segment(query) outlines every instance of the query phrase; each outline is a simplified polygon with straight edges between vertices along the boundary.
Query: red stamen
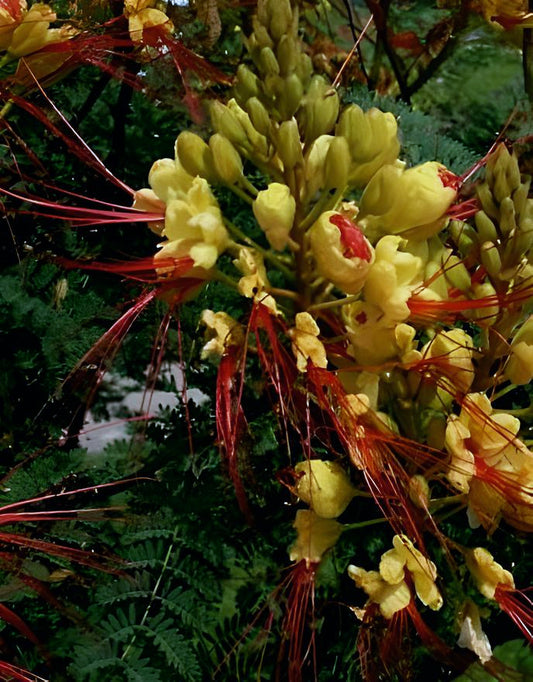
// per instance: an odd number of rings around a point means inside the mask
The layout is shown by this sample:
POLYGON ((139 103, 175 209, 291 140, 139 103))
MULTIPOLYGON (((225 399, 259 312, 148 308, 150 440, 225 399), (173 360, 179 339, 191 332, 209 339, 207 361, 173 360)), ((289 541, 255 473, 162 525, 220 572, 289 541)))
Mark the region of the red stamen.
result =
POLYGON ((497 584, 494 597, 500 607, 512 620, 531 644, 533 644, 533 602, 526 592, 531 591, 533 588, 528 588, 524 590, 515 589, 503 584, 497 584))
POLYGON ((339 214, 330 217, 330 222, 338 228, 341 236, 341 243, 344 248, 343 255, 347 258, 359 258, 369 263, 372 257, 372 253, 360 228, 347 218, 339 214))

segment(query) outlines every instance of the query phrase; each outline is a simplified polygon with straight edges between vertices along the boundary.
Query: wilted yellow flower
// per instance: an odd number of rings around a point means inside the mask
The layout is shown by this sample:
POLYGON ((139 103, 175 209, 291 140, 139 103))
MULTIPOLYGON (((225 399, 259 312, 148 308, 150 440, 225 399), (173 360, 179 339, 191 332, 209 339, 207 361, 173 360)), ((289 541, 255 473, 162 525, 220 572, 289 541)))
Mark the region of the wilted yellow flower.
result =
POLYGON ((511 344, 509 356, 504 368, 504 374, 506 378, 514 384, 521 385, 527 384, 533 379, 533 316, 530 316, 524 323, 513 339, 511 344))
POLYGON ((318 338, 320 330, 312 316, 306 312, 301 312, 296 314, 295 319, 296 326, 289 331, 289 335, 292 340, 292 349, 296 358, 298 370, 304 373, 307 369, 307 364, 309 359, 316 367, 327 368, 327 358, 325 349, 322 343, 318 338))
POLYGON ((494 599, 496 587, 501 584, 514 589, 514 580, 512 574, 495 561, 491 553, 484 548, 478 547, 467 552, 465 557, 467 566, 474 578, 478 588, 482 595, 489 599, 494 599))
POLYGON ((269 184, 267 189, 259 192, 252 206, 254 214, 261 228, 265 233, 269 242, 274 249, 280 251, 284 249, 289 240, 289 235, 292 228, 295 214, 296 203, 287 185, 275 182, 269 184))
POLYGON ((355 490, 350 481, 349 477, 341 465, 336 462, 316 459, 299 462, 295 467, 296 474, 301 474, 295 487, 295 494, 305 502, 322 518, 335 518, 342 514, 355 495, 355 490))
POLYGON ((343 110, 336 128, 336 134, 343 136, 347 139, 352 160, 348 176, 349 183, 356 187, 364 187, 382 166, 395 163, 400 149, 400 145, 397 134, 397 125, 395 117, 390 113, 385 113, 374 107, 364 113, 358 105, 352 104, 343 110))
POLYGON ((256 250, 246 247, 239 247, 238 258, 232 262, 243 276, 239 281, 238 286, 239 291, 243 296, 253 299, 269 308, 273 314, 278 315, 275 299, 268 292, 269 284, 262 256, 256 250))
POLYGON ((457 643, 459 647, 467 648, 477 654, 482 663, 488 662, 492 656, 492 651, 489 640, 482 628, 479 610, 475 603, 468 599, 462 610, 462 618, 461 631, 457 643))
POLYGON ((357 294, 362 288, 374 259, 374 250, 359 228, 347 218, 335 211, 329 211, 322 214, 309 230, 309 238, 312 251, 319 274, 330 281, 342 291, 348 294, 357 294))
POLYGON ((219 360, 229 346, 242 346, 244 343, 245 335, 243 326, 225 312, 221 311, 216 313, 211 310, 204 310, 201 315, 201 321, 206 327, 206 335, 208 339, 207 343, 203 346, 201 354, 202 359, 207 359, 215 362, 219 360))
POLYGON ((381 612, 385 618, 390 619, 394 614, 407 606, 411 600, 411 591, 405 580, 405 572, 408 571, 413 582, 417 596, 422 602, 433 610, 439 610, 443 603, 442 597, 435 584, 437 573, 435 565, 418 550, 414 546, 410 539, 403 535, 396 535, 393 539, 394 549, 390 550, 383 554, 380 562, 379 571, 368 571, 352 565, 348 566, 348 574, 356 583, 360 587, 366 591, 371 601, 378 604, 381 612))
POLYGON ((312 510, 298 510, 296 514, 296 518, 293 525, 297 532, 297 539, 291 547, 289 551, 291 561, 298 562, 305 559, 307 565, 320 562, 325 552, 336 544, 343 530, 343 525, 332 519, 326 519, 319 516, 312 510))
POLYGON ((386 234, 401 235, 410 239, 423 240, 439 232, 444 226, 447 220, 446 213, 456 197, 456 190, 446 185, 443 179, 446 168, 437 162, 428 162, 406 170, 396 166, 387 165, 378 170, 367 185, 361 199, 361 224, 370 238, 386 234))

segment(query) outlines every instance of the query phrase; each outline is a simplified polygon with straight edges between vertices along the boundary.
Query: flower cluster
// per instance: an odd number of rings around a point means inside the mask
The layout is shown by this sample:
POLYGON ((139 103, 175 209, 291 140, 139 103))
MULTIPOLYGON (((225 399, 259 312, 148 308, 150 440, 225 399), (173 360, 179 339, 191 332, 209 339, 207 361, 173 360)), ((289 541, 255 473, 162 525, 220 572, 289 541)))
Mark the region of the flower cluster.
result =
MULTIPOLYGON (((513 578, 482 549, 460 548, 440 530, 437 511, 457 504, 472 525, 493 533, 502 520, 523 532, 532 530, 533 454, 523 442, 519 418, 492 406, 497 399, 533 377, 532 323, 527 310, 532 291, 533 201, 528 198, 529 179, 520 175, 517 158, 501 144, 487 160, 485 179, 477 184, 477 197, 463 202, 461 179, 433 160, 408 169, 401 159, 396 119, 391 114, 341 103, 337 90, 322 76, 317 74, 297 35, 298 11, 289 1, 260 0, 246 44, 251 62, 239 66, 231 100, 211 102, 212 136, 206 141, 193 132, 182 132, 176 142, 176 158, 157 161, 150 174, 151 190, 139 190, 137 207, 145 201, 164 205, 164 222, 156 228, 164 240, 154 262, 167 255, 189 259, 190 268, 205 280, 219 280, 243 294, 248 313, 236 321, 223 311, 203 313, 209 339, 202 355, 228 369, 224 357, 244 359, 251 347, 258 354, 282 423, 280 438, 300 439, 301 452, 289 461, 291 498, 308 506, 295 512, 297 537, 289 550, 296 577, 314 587, 316 572, 345 529, 358 525, 342 522, 359 494, 371 496, 391 527, 393 549, 382 555, 378 572, 351 565, 347 573, 369 596, 368 606, 360 615, 366 624, 374 618, 396 621, 404 609, 426 643, 428 631, 413 603, 415 594, 423 606, 438 611, 448 598, 423 537, 432 534, 441 556, 465 562, 483 596, 493 600, 497 583, 514 590, 513 578), (247 206, 264 238, 256 238, 221 212, 211 188, 226 186, 247 206), (319 422, 327 427, 315 441, 312 430, 319 422), (254 165, 260 173, 253 178, 247 171, 254 165)), ((484 641, 477 609, 467 598, 468 578, 465 572, 463 605, 458 611, 465 624, 474 612, 478 634, 484 641)), ((485 665, 491 655, 462 637, 485 665)), ((451 649, 435 637, 432 643, 438 656, 451 649)), ((286 635, 301 642, 301 632, 286 635)))

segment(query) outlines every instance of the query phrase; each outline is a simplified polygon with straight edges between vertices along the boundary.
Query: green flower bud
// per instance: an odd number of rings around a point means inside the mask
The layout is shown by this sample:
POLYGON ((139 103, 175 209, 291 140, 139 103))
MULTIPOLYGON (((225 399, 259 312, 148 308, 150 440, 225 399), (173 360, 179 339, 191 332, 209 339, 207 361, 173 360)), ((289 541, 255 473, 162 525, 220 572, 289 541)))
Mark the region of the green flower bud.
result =
POLYGON ((286 185, 274 182, 268 185, 266 190, 259 192, 253 204, 253 212, 260 226, 265 233, 269 242, 274 249, 280 251, 284 249, 288 242, 290 232, 292 228, 295 214, 296 202, 289 189, 286 185))
POLYGON ((339 100, 338 93, 320 76, 315 76, 311 81, 310 86, 304 100, 301 111, 305 142, 309 143, 323 134, 329 133, 332 129, 337 119, 339 111, 339 100))
POLYGON ((285 76, 293 73, 297 65, 300 51, 295 38, 289 35, 284 35, 279 42, 276 53, 281 75, 285 76))
POLYGON ((210 182, 216 181, 216 177, 211 149, 198 135, 188 131, 183 131, 178 137, 176 141, 176 153, 180 163, 187 173, 193 176, 200 176, 210 182))
POLYGON ((302 147, 298 125, 295 118, 281 123, 277 135, 277 143, 276 147, 278 155, 282 161, 285 171, 290 170, 299 164, 303 163, 302 147))
POLYGON ((488 216, 495 221, 499 221, 499 210, 494 200, 491 192, 489 187, 487 183, 483 183, 476 188, 477 195, 483 209, 488 216))
POLYGON ((243 171, 243 167, 241 157, 229 140, 219 133, 215 133, 209 140, 209 146, 212 152, 214 168, 217 173, 225 184, 229 185, 233 185, 242 177, 243 171))
POLYGON ((256 130, 262 135, 268 136, 271 128, 271 123, 269 115, 266 109, 260 100, 256 97, 252 97, 246 101, 246 108, 252 123, 256 130))
POLYGON ((280 69, 278 62, 274 53, 270 47, 264 47, 261 51, 259 55, 259 65, 260 69, 264 75, 279 75, 280 69))
POLYGON ((471 287, 471 278, 469 273, 462 260, 456 256, 452 255, 449 255, 443 264, 444 272, 446 279, 450 284, 452 286, 463 292, 469 291, 471 287))
POLYGON ((234 112, 227 106, 218 101, 213 101, 210 110, 212 124, 214 129, 222 134, 232 143, 238 145, 246 145, 248 141, 246 133, 234 112))
POLYGON ((341 188, 346 186, 348 178, 348 171, 351 159, 347 139, 341 136, 335 136, 331 141, 325 160, 324 177, 324 186, 326 190, 341 188))
POLYGON ((260 91, 259 79, 248 67, 243 64, 240 64, 237 70, 235 85, 233 90, 238 100, 245 103, 249 98, 258 96, 260 91))
POLYGON ((292 117, 300 107, 304 91, 302 83, 299 77, 294 73, 279 81, 279 90, 276 97, 276 104, 282 119, 286 120, 292 117))
POLYGON ((480 254, 481 262, 490 277, 496 278, 500 275, 502 268, 502 264, 499 252, 496 246, 493 242, 486 242, 481 245, 480 254))
POLYGON ((262 157, 266 158, 268 151, 268 144, 267 139, 256 130, 251 121, 248 115, 239 105, 234 98, 228 101, 227 109, 233 114, 243 130, 246 137, 246 142, 242 146, 247 150, 252 147, 255 152, 262 157))
POLYGON ((484 211, 478 211, 475 216, 475 222, 478 235, 481 242, 492 241, 496 241, 498 238, 498 233, 496 227, 493 222, 484 211))
POLYGON ((284 36, 290 32, 292 23, 293 15, 290 0, 275 0, 275 3, 271 3, 270 12, 269 33, 276 42, 281 40, 283 36, 284 36))
POLYGON ((352 161, 349 178, 352 186, 363 187, 367 184, 378 169, 387 164, 393 164, 398 157, 400 146, 397 133, 397 121, 391 113, 385 113, 375 108, 365 112, 354 104, 347 107, 341 114, 336 130, 336 135, 342 135, 347 139, 351 154, 352 161))
POLYGON ((515 211, 518 216, 521 216, 525 213, 528 200, 529 190, 531 182, 531 179, 528 178, 525 182, 521 183, 517 189, 513 193, 512 197, 515 208, 515 211))
POLYGON ((461 221, 451 221, 449 227, 449 231, 462 256, 466 257, 473 249, 477 248, 478 241, 478 237, 473 227, 461 221))
POLYGON ((500 208, 500 230, 503 235, 507 235, 517 228, 515 217, 515 213, 514 204, 511 198, 508 196, 501 201, 500 208))
POLYGON ((322 135, 315 140, 311 145, 305 159, 306 198, 311 199, 319 189, 323 188, 325 181, 324 176, 325 162, 333 137, 329 135, 322 135))

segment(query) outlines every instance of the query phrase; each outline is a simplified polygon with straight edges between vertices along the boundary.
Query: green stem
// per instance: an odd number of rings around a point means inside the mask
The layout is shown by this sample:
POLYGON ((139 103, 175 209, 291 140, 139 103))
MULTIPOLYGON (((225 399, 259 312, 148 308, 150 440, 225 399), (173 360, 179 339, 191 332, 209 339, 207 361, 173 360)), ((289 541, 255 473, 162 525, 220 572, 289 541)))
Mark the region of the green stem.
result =
POLYGON ((302 221, 299 226, 299 231, 304 231, 316 221, 322 213, 328 210, 333 210, 339 200, 345 194, 346 186, 335 190, 334 194, 332 195, 325 191, 321 195, 319 199, 308 214, 302 221))
POLYGON ((287 276, 290 280, 294 280, 295 276, 293 272, 286 266, 281 261, 278 257, 269 250, 263 248, 230 221, 228 219, 224 219, 225 225, 230 232, 248 245, 258 251, 262 255, 264 259, 268 261, 287 276))
POLYGON ((367 521, 355 523, 347 524, 343 525, 343 532, 347 530, 353 530, 365 527, 382 523, 388 522, 387 518, 380 518, 378 519, 374 519, 367 521))
POLYGON ((238 290, 238 282, 223 272, 216 268, 211 271, 211 279, 214 280, 219 281, 227 285, 231 288, 238 290))
POLYGON ((247 203, 251 205, 253 203, 253 199, 240 187, 239 186, 234 184, 235 185, 227 185, 230 190, 240 198, 247 203))
POLYGON ((360 294, 354 294, 356 295, 347 296, 342 299, 336 299, 332 301, 328 301, 320 303, 314 304, 308 307, 308 311, 312 311, 330 309, 343 306, 360 300, 360 294))

